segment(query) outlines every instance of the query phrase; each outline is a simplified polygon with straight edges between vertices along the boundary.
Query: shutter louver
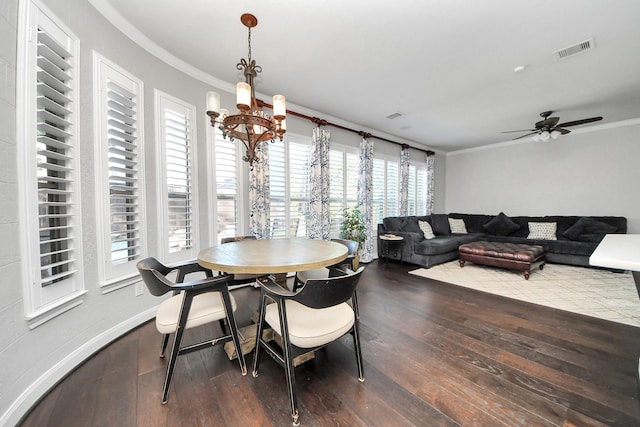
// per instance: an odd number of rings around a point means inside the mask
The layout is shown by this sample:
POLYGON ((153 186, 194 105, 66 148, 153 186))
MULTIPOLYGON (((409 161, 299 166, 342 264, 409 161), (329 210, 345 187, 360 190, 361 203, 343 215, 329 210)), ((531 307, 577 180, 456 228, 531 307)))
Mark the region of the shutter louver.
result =
POLYGON ((40 271, 41 286, 47 286, 70 277, 77 271, 75 251, 74 218, 74 149, 71 141, 72 131, 71 127, 72 101, 71 76, 68 71, 72 66, 72 54, 40 27, 37 34, 37 164, 40 271))
POLYGON ((113 81, 107 81, 107 105, 108 181, 111 228, 110 232, 111 244, 111 261, 113 265, 129 262, 140 258, 140 195, 138 161, 139 157, 136 132, 136 95, 122 87, 113 81))

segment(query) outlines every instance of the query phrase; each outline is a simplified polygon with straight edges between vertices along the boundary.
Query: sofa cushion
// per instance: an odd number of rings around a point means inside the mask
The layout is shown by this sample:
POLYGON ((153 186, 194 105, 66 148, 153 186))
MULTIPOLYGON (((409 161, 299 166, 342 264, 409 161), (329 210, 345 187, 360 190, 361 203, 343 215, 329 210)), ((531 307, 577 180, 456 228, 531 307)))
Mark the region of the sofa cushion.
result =
POLYGON ((474 234, 457 234, 459 235, 438 236, 434 239, 428 240, 423 240, 414 244, 414 253, 421 255, 438 255, 450 252, 457 252, 458 248, 461 244, 467 243, 478 239, 480 235, 474 234))
POLYGON ((528 222, 529 232, 528 239, 553 240, 557 240, 556 232, 557 228, 557 223, 553 222, 528 222))
POLYGON ((467 234, 467 230, 463 219, 449 218, 448 220, 452 235, 453 234, 467 234))
POLYGON ((561 234, 571 240, 586 241, 592 241, 600 235, 598 242, 608 233, 614 233, 618 228, 593 218, 586 217, 582 217, 574 224, 561 234))
POLYGON ((483 229, 489 233, 495 235, 506 236, 521 228, 521 227, 510 218, 501 211, 499 214, 486 224, 483 225, 483 229))
POLYGON ((451 234, 448 219, 448 214, 431 214, 431 225, 435 235, 447 235, 451 234))
POLYGON ((424 239, 431 239, 435 238, 431 225, 426 221, 418 220, 418 223, 419 227, 423 233, 424 237, 424 239))

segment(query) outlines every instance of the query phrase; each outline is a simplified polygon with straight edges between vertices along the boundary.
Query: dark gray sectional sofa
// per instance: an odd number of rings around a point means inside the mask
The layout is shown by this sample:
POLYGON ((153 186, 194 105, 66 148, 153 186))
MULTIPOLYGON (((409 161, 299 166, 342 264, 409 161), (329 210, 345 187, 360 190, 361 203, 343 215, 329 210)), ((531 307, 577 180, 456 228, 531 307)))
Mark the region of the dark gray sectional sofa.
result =
MULTIPOLYGON (((589 258, 606 233, 627 233, 627 221, 625 217, 605 216, 582 217, 578 216, 521 216, 509 217, 502 212, 498 215, 488 215, 453 213, 422 216, 388 217, 383 219, 383 223, 378 225, 378 236, 389 233, 403 237, 402 254, 402 261, 419 265, 426 268, 458 258, 458 247, 462 244, 480 240, 541 245, 546 249, 546 262, 582 266, 589 266, 589 258), (529 222, 546 223, 556 223, 556 240, 529 239, 529 222), (448 218, 463 219, 468 234, 451 233, 448 218), (435 238, 425 239, 417 221, 426 221, 431 225, 435 238)), ((390 258, 400 259, 400 255, 390 251, 390 258)), ((379 239, 377 248, 383 248, 379 239)))

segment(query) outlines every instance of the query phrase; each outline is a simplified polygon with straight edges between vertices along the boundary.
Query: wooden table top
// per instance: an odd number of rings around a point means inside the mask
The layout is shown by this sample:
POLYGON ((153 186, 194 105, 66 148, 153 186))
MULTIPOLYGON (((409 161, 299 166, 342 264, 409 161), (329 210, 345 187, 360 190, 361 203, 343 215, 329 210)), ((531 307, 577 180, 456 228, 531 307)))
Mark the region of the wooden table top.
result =
POLYGON ((347 257, 348 249, 345 245, 331 241, 302 238, 294 238, 290 239, 277 239, 245 240, 217 245, 200 251, 198 255, 199 264, 209 269, 233 273, 265 274, 293 272, 324 267, 340 262, 347 257))

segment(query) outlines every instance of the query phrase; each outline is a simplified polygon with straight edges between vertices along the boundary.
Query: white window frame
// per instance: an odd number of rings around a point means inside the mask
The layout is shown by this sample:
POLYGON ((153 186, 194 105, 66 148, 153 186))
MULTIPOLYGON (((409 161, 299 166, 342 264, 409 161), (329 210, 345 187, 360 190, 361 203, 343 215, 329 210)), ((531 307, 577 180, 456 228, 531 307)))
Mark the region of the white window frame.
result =
POLYGON ((159 251, 162 257, 162 262, 170 265, 195 260, 199 249, 199 222, 197 166, 196 115, 196 107, 159 90, 154 88, 155 113, 157 152, 157 183, 158 197, 160 204, 158 210, 158 236, 159 251), (169 212, 168 181, 169 177, 166 158, 167 149, 165 119, 165 112, 169 109, 186 117, 190 125, 188 129, 189 147, 191 164, 190 171, 192 206, 191 227, 192 245, 187 249, 174 252, 169 251, 169 212))
POLYGON ((147 252, 145 170, 143 129, 144 106, 143 97, 144 89, 142 81, 95 51, 93 51, 94 91, 95 168, 96 174, 96 213, 98 260, 98 272, 101 289, 105 293, 130 285, 139 281, 136 262, 146 257, 147 252), (109 106, 108 89, 109 81, 116 85, 122 90, 130 93, 134 102, 135 122, 130 125, 133 141, 135 157, 135 164, 131 165, 135 181, 135 199, 136 235, 134 244, 137 248, 137 255, 127 262, 114 263, 112 259, 112 224, 110 182, 110 170, 109 115, 111 110, 109 106))
POLYGON ((21 2, 18 25, 16 121, 17 125, 19 207, 24 305, 25 314, 30 328, 34 328, 82 303, 85 292, 83 272, 82 228, 79 147, 79 62, 79 39, 52 13, 39 3, 21 2), (70 134, 63 142, 69 146, 64 152, 68 159, 65 163, 69 194, 71 216, 68 223, 71 227, 67 235, 71 237, 70 244, 72 273, 63 279, 42 287, 41 269, 40 234, 37 148, 38 132, 37 83, 38 65, 37 61, 38 27, 45 31, 51 39, 69 53, 67 74, 71 77, 65 84, 71 89, 65 94, 70 101, 64 106, 68 113, 63 118, 71 124, 65 130, 70 134))

